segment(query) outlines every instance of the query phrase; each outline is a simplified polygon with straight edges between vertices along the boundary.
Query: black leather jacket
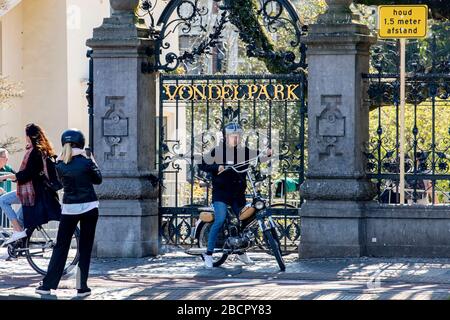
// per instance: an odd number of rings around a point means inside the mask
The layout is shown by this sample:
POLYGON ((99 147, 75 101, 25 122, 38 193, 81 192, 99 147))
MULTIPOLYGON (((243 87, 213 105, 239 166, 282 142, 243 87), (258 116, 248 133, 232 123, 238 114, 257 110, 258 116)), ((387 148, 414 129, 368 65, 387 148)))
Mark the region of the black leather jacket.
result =
POLYGON ((72 158, 72 161, 66 164, 60 160, 56 166, 59 177, 64 187, 64 192, 63 203, 68 204, 85 203, 99 200, 98 199, 93 186, 94 185, 102 184, 102 176, 100 171, 96 164, 90 159, 88 159, 81 155, 79 155, 72 158))

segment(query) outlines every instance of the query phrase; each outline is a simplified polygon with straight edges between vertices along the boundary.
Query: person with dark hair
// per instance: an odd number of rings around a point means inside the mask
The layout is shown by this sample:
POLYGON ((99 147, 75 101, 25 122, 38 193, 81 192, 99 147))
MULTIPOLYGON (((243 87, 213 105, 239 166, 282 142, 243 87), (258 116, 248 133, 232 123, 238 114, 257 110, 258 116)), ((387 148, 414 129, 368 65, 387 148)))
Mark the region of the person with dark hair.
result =
POLYGON ((85 138, 82 132, 76 129, 69 129, 62 134, 61 141, 63 150, 58 158, 56 167, 58 175, 63 185, 64 193, 61 220, 59 226, 56 242, 49 265, 47 274, 35 292, 39 294, 50 294, 52 289, 56 290, 62 276, 70 247, 72 237, 79 222, 80 224, 80 237, 79 248, 80 256, 77 271, 77 297, 85 297, 91 294, 91 290, 87 285, 91 256, 99 212, 98 211, 99 202, 93 186, 102 183, 102 175, 92 155, 88 155, 84 149, 85 143, 85 138))
MULTIPOLYGON (((27 125, 25 129, 26 137, 26 151, 22 163, 18 172, 0 176, 0 181, 11 180, 17 183, 17 198, 22 206, 24 230, 15 237, 13 236, 11 242, 27 236, 26 231, 47 223, 50 221, 57 221, 60 219, 61 209, 57 192, 48 187, 45 181, 49 179, 48 161, 46 160, 56 155, 52 145, 41 127, 33 123, 27 125)), ((6 210, 11 209, 10 205, 17 202, 9 201, 6 210)))

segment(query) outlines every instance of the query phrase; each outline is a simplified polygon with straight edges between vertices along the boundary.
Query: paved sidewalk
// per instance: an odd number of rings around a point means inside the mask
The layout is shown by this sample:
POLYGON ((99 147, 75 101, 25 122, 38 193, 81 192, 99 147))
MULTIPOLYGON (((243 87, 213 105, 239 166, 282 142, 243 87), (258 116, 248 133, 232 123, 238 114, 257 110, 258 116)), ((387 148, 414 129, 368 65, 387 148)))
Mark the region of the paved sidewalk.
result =
MULTIPOLYGON (((450 299, 450 259, 378 259, 372 258, 350 259, 327 259, 299 260, 296 254, 285 257, 287 268, 285 273, 279 272, 275 259, 265 254, 259 253, 250 254, 257 264, 248 267, 231 258, 220 268, 205 269, 200 258, 188 255, 181 251, 173 251, 159 257, 136 259, 93 259, 89 284, 94 290, 89 299, 105 299, 112 300, 135 299, 203 300, 252 299, 393 299, 450 299)), ((41 297, 34 294, 34 287, 42 278, 33 271, 24 258, 14 261, 5 261, 7 254, 3 249, 0 253, 0 299, 36 299, 41 297)), ((60 290, 45 299, 74 299, 75 274, 72 273, 61 282, 60 290)))

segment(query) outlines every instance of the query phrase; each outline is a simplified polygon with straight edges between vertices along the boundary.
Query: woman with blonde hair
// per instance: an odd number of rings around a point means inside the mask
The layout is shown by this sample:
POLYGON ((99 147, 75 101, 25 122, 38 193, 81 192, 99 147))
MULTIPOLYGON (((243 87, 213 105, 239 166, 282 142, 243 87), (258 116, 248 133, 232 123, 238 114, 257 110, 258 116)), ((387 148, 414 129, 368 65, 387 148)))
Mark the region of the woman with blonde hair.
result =
POLYGON ((80 257, 77 272, 77 296, 84 297, 91 294, 91 290, 87 285, 91 254, 94 241, 96 226, 99 214, 98 210, 99 202, 93 185, 102 183, 102 175, 92 155, 88 155, 83 149, 85 144, 85 138, 81 131, 74 129, 69 129, 62 134, 61 142, 64 149, 58 158, 56 168, 64 189, 62 213, 57 236, 56 245, 53 251, 47 273, 41 285, 36 289, 36 293, 49 295, 52 289, 56 290, 62 276, 69 250, 72 237, 78 223, 80 223, 80 238, 79 247, 80 257))

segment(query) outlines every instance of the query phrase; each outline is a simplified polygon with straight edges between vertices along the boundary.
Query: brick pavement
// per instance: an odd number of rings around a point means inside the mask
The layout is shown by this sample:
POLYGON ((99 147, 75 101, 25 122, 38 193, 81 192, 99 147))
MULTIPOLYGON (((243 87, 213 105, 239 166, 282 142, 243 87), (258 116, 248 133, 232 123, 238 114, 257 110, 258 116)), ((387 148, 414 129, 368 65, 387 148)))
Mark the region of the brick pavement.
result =
MULTIPOLYGON (((328 259, 298 260, 296 255, 286 256, 287 266, 286 273, 279 272, 275 260, 270 256, 263 254, 250 254, 257 264, 250 266, 246 266, 231 259, 221 268, 205 269, 198 257, 186 255, 181 251, 174 251, 158 257, 137 259, 93 259, 90 284, 94 291, 90 299, 123 300, 128 299, 164 299, 173 300, 184 299, 188 300, 267 299, 343 299, 347 300, 370 299, 450 299, 450 259, 376 259, 372 258, 350 259, 328 259)), ((0 250, 0 299, 35 299, 41 297, 34 295, 34 286, 42 279, 29 266, 25 259, 14 261, 5 261, 6 252, 0 250)), ((60 290, 56 294, 45 299, 74 299, 75 274, 71 274, 61 282, 60 290)))

